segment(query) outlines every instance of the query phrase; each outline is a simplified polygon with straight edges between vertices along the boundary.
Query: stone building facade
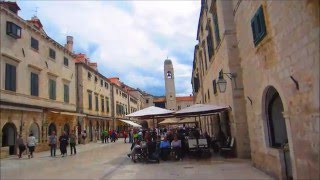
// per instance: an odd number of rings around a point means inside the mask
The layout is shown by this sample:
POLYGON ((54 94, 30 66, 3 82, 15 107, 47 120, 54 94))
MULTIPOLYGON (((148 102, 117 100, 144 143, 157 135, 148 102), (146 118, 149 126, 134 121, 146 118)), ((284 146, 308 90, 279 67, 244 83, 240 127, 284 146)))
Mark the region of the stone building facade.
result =
POLYGON ((195 46, 192 79, 195 103, 213 104, 230 107, 228 111, 222 112, 212 116, 201 117, 200 124, 200 128, 202 132, 206 131, 212 136, 216 138, 222 133, 227 137, 234 138, 235 146, 235 153, 237 157, 246 158, 250 158, 250 147, 246 113, 245 106, 246 104, 244 96, 242 80, 242 71, 240 65, 240 59, 237 46, 237 40, 235 30, 235 26, 232 13, 232 1, 202 1, 199 20, 197 36, 198 44, 195 46), (225 92, 219 92, 218 82, 223 79, 226 83, 225 92))
POLYGON ((86 139, 87 142, 99 140, 101 132, 106 129, 109 129, 112 124, 111 111, 111 83, 108 79, 98 72, 97 67, 97 63, 90 62, 89 58, 82 54, 77 54, 75 59, 76 63, 76 74, 77 82, 76 80, 77 94, 77 112, 86 115, 82 117, 78 117, 78 127, 79 141, 81 141, 80 137, 81 131, 86 130, 88 135, 86 139))
POLYGON ((310 0, 306 1, 238 1, 234 0, 232 13, 234 16, 239 50, 243 72, 244 95, 252 100, 252 104, 247 104, 246 109, 248 120, 251 148, 252 161, 254 165, 274 176, 283 179, 290 177, 297 179, 319 179, 319 108, 319 73, 320 69, 319 60, 319 1, 310 0))
MULTIPOLYGON (((319 179, 319 82, 319 73, 320 69, 319 60, 319 1, 310 0, 306 1, 249 1, 237 0, 229 1, 217 0, 207 1, 203 0, 201 9, 198 32, 199 44, 196 45, 193 65, 192 80, 196 102, 220 104, 227 104, 231 107, 228 113, 219 113, 218 117, 229 115, 231 126, 231 134, 246 129, 249 136, 236 137, 236 141, 242 140, 250 149, 245 151, 250 153, 253 165, 278 179, 319 179), (222 81, 225 85, 226 80, 227 86, 224 94, 215 89, 222 81), (214 33, 214 41, 210 43, 210 26, 212 27, 211 33, 214 33), (213 61, 208 58, 210 49, 213 50, 213 61), (218 77, 215 82, 208 77, 218 77), (242 119, 238 125, 237 121, 238 116, 242 119), (210 90, 214 91, 214 97, 211 96, 210 90), (206 87, 206 84, 212 84, 211 88, 206 87), (226 75, 230 75, 225 80, 226 75)), ((240 147, 236 144, 236 152, 240 147)))
MULTIPOLYGON (((0 124, 1 131, 0 135, 1 153, 1 158, 17 154, 17 148, 14 143, 20 133, 26 141, 28 135, 32 132, 38 141, 36 151, 48 150, 47 140, 52 131, 56 131, 58 137, 65 131, 69 134, 73 129, 79 138, 79 143, 81 143, 81 131, 86 130, 87 134, 86 142, 95 141, 100 138, 100 134, 103 129, 110 129, 121 130, 128 126, 118 119, 123 118, 126 113, 136 111, 142 108, 146 104, 136 96, 137 92, 131 94, 123 85, 115 84, 97 71, 97 63, 90 62, 88 57, 83 54, 73 54, 73 37, 67 35, 67 42, 64 47, 58 43, 46 34, 39 19, 35 16, 30 20, 25 20, 18 16, 18 12, 20 9, 16 2, 7 2, 1 1, 0 5, 1 11, 1 53, 0 108, 0 124)), ((152 99, 152 95, 147 97, 152 99)), ((131 88, 132 92, 135 88, 131 88)))
POLYGON ((38 142, 37 152, 48 148, 47 141, 48 135, 54 130, 60 136, 63 130, 69 132, 76 128, 76 120, 75 71, 74 57, 72 51, 72 43, 69 41, 65 47, 56 42, 46 34, 39 19, 35 17, 28 21, 24 20, 18 16, 19 6, 14 2, 1 2, 0 6, 1 10, 1 71, 1 78, 0 83, 1 94, 0 99, 1 103, 0 107, 1 133, 1 157, 16 154, 17 150, 15 146, 15 141, 20 133, 25 140, 32 131, 38 142))
POLYGON ((132 93, 136 91, 137 90, 135 90, 129 86, 120 81, 121 80, 117 77, 113 77, 108 79, 112 82, 112 103, 113 115, 112 113, 113 121, 113 125, 112 129, 114 129, 120 132, 121 134, 124 130, 128 130, 130 126, 126 123, 120 120, 125 119, 126 119, 125 115, 136 111, 140 110, 143 105, 139 96, 139 93, 132 93))

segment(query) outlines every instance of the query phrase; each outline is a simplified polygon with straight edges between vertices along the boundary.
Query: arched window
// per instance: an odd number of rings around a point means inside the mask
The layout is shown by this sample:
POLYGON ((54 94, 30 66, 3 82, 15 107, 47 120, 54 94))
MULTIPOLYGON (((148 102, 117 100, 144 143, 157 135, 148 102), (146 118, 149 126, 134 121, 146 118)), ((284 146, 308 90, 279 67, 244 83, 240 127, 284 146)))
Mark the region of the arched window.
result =
POLYGON ((30 134, 32 132, 34 137, 36 138, 36 142, 39 142, 40 138, 39 126, 35 123, 32 123, 29 129, 30 134))
POLYGON ((4 147, 9 146, 9 153, 10 155, 14 155, 16 153, 15 150, 15 141, 17 137, 17 129, 15 125, 13 123, 9 122, 5 124, 2 129, 2 142, 1 146, 4 147))
POLYGON ((269 87, 269 88, 266 95, 266 110, 268 130, 269 134, 268 133, 270 145, 272 147, 278 148, 285 143, 289 142, 288 141, 286 126, 284 117, 283 116, 283 112, 284 110, 282 101, 276 89, 272 87, 269 87))
POLYGON ((56 127, 54 123, 51 123, 48 128, 48 135, 50 136, 54 130, 57 134, 57 132, 56 127))
POLYGON ((63 131, 65 131, 67 134, 68 136, 70 132, 70 126, 67 122, 64 126, 63 131))

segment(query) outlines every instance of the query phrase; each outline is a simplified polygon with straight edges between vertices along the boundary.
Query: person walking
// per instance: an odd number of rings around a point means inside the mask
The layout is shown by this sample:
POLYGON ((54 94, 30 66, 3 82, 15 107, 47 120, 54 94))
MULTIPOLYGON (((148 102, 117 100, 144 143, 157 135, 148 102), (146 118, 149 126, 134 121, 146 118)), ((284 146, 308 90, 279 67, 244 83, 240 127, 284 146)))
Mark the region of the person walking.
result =
POLYGON ((27 139, 27 144, 29 151, 28 158, 31 158, 29 157, 33 158, 33 153, 35 149, 36 143, 36 141, 35 136, 34 138, 32 131, 29 135, 29 137, 27 139))
POLYGON ((101 143, 105 143, 105 135, 103 130, 101 133, 101 137, 100 135, 101 139, 101 143))
POLYGON ((72 130, 70 136, 69 134, 70 149, 71 155, 73 155, 73 151, 76 156, 76 140, 77 138, 74 132, 74 130, 72 130))
POLYGON ((81 133, 81 135, 82 139, 84 145, 85 143, 85 142, 87 135, 86 130, 83 130, 81 133))
POLYGON ((21 158, 22 158, 22 153, 26 150, 26 146, 24 142, 21 134, 20 134, 16 141, 16 144, 19 150, 19 152, 18 157, 21 158))
POLYGON ((111 141, 111 142, 115 142, 115 138, 117 137, 115 137, 116 135, 116 134, 114 130, 112 130, 111 133, 110 137, 111 141))
POLYGON ((103 131, 104 139, 103 138, 104 143, 108 143, 109 141, 109 132, 106 130, 103 131))
POLYGON ((49 137, 49 142, 51 157, 55 157, 56 155, 56 149, 57 141, 57 137, 55 133, 55 131, 52 131, 51 135, 49 137))
POLYGON ((130 129, 128 134, 129 138, 129 143, 132 143, 132 137, 133 133, 132 135, 132 129, 130 129))
POLYGON ((125 130, 123 131, 124 143, 126 143, 126 140, 128 135, 126 131, 125 130))
POLYGON ((67 154, 68 137, 66 134, 65 130, 63 133, 59 138, 60 145, 60 149, 62 157, 66 156, 67 154))

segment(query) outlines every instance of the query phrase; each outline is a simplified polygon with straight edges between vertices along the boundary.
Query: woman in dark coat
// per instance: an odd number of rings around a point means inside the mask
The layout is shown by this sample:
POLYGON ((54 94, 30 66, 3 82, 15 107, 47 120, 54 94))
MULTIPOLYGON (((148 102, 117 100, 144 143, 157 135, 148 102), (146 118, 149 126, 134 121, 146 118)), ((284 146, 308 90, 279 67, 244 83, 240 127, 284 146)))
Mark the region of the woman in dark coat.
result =
POLYGON ((60 145, 60 149, 62 156, 63 157, 67 155, 67 149, 68 141, 68 137, 66 133, 67 132, 63 132, 63 133, 59 138, 60 145))

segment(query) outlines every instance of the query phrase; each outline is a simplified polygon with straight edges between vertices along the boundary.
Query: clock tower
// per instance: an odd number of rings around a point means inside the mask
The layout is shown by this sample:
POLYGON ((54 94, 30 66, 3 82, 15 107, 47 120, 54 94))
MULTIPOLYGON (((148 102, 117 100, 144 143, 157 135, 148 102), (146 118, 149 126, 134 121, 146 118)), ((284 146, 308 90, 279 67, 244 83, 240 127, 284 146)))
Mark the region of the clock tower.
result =
POLYGON ((165 82, 166 100, 166 109, 173 110, 177 110, 176 107, 176 94, 175 90, 174 73, 173 66, 171 60, 167 59, 164 62, 164 76, 165 82))

